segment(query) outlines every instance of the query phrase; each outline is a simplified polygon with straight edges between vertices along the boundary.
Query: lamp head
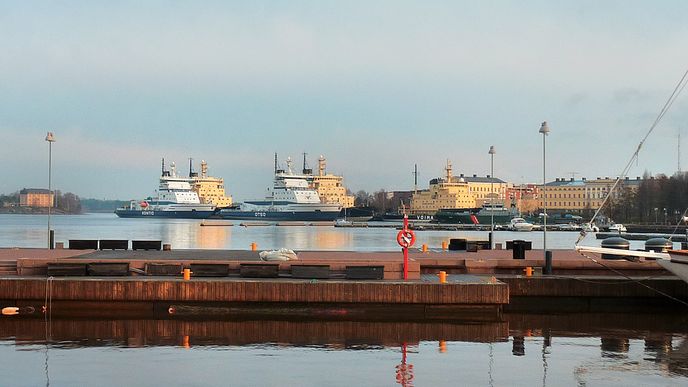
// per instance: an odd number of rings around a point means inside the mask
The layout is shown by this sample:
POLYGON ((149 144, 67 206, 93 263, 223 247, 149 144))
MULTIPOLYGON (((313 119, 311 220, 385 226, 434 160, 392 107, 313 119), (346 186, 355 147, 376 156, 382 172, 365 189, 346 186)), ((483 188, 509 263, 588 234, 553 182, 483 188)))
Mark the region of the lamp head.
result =
POLYGON ((541 133, 545 135, 548 135, 550 131, 550 130, 546 121, 544 121, 543 123, 542 121, 541 127, 539 131, 539 133, 541 133))
POLYGON ((496 154, 496 151, 494 146, 492 144, 489 149, 488 154, 492 155, 496 154))
POLYGON ((55 142, 56 141, 52 132, 48 132, 45 138, 45 141, 51 142, 55 142))

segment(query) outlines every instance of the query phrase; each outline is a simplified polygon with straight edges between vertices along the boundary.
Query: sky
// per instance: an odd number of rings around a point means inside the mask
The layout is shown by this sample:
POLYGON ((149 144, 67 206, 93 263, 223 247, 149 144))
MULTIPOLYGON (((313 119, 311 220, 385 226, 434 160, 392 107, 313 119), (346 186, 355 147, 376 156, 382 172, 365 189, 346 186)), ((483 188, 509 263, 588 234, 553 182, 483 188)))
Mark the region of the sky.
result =
MULTIPOLYGON (((237 200, 261 198, 272 181, 274 153, 300 161, 306 151, 311 168, 321 153, 327 158, 328 172, 345 175, 345 185, 352 191, 412 190, 414 164, 418 164, 420 188, 427 187, 429 179, 443 175, 447 160, 451 160, 455 174, 490 174, 489 145, 495 145, 494 176, 516 183, 542 182, 542 135, 538 133, 542 121, 548 121, 552 133, 547 137, 547 179, 618 176, 688 66, 686 45, 688 2, 682 1, 280 1, 115 1, 0 1, 0 166, 0 193, 48 186, 48 145, 44 140, 47 130, 56 133, 52 151, 54 187, 87 198, 129 200, 151 195, 157 187, 161 158, 175 162, 185 174, 189 158, 208 161, 210 175, 224 177, 227 190, 237 200)), ((678 133, 683 130, 682 166, 688 170, 688 92, 680 97, 647 142, 629 174, 638 177, 644 172, 672 174, 678 169, 678 133)))

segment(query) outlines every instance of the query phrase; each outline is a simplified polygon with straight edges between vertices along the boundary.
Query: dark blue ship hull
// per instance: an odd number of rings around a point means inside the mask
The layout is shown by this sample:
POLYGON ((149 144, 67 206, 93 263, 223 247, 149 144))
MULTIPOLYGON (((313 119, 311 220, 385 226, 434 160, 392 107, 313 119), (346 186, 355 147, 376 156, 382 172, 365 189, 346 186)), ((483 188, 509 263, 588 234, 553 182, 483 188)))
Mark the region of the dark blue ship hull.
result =
POLYGON ((217 213, 214 211, 199 211, 195 210, 187 211, 171 211, 149 210, 140 210, 118 209, 114 211, 116 215, 122 218, 166 218, 189 219, 206 219, 217 213))
POLYGON ((339 212, 332 212, 310 211, 306 212, 284 211, 251 211, 229 210, 224 210, 219 213, 220 217, 224 219, 243 220, 272 221, 333 221, 338 218, 339 212))

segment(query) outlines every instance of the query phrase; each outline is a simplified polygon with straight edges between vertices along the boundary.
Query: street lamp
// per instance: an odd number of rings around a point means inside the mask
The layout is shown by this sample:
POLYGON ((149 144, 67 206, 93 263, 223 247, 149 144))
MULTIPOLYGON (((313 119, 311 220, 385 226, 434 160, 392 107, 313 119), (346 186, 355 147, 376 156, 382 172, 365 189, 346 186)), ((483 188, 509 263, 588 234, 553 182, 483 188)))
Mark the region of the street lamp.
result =
POLYGON ((53 205, 54 201, 54 197, 52 193, 51 184, 52 150, 52 143, 55 142, 54 134, 52 132, 48 132, 45 139, 49 144, 49 172, 48 193, 49 197, 48 214, 48 245, 49 249, 54 249, 54 232, 51 228, 51 209, 53 205))
POLYGON ((491 158, 491 169, 490 178, 491 186, 490 197, 491 217, 490 242, 490 249, 494 248, 493 247, 494 219, 494 191, 493 187, 494 181, 494 156, 496 152, 493 144, 489 149, 488 153, 491 158))
POLYGON ((547 212, 546 201, 547 197, 546 188, 546 137, 550 131, 546 121, 543 121, 539 130, 539 131, 543 136, 543 211, 544 215, 543 226, 543 253, 546 260, 547 258, 546 238, 547 216, 547 212))

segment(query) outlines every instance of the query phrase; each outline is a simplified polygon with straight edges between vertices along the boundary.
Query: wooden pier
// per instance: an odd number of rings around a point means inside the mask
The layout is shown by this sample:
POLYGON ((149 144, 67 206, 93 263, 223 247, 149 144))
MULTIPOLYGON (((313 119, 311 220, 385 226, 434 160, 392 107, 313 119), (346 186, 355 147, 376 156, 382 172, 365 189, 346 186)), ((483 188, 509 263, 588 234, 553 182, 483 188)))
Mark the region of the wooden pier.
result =
POLYGON ((409 280, 402 280, 403 266, 399 252, 298 251, 299 260, 282 262, 260 262, 257 251, 204 250, 116 251, 23 249, 0 249, 0 260, 6 264, 0 282, 0 306, 32 307, 37 312, 45 305, 46 290, 52 297, 53 313, 59 316, 122 316, 156 318, 191 319, 207 316, 223 319, 254 317, 258 318, 366 320, 393 321, 483 320, 494 321, 505 310, 557 310, 594 311, 624 305, 646 305, 664 308, 684 308, 651 288, 682 300, 688 300, 688 285, 667 272, 654 261, 632 262, 621 260, 591 260, 574 251, 554 250, 553 275, 542 276, 540 269, 544 266, 543 251, 528 251, 525 259, 513 259, 511 250, 450 251, 413 251, 410 255, 409 280), (438 271, 448 272, 448 283, 439 283, 438 271), (191 280, 182 279, 182 268, 191 268, 191 280), (535 269, 532 277, 524 276, 527 268, 535 269))

